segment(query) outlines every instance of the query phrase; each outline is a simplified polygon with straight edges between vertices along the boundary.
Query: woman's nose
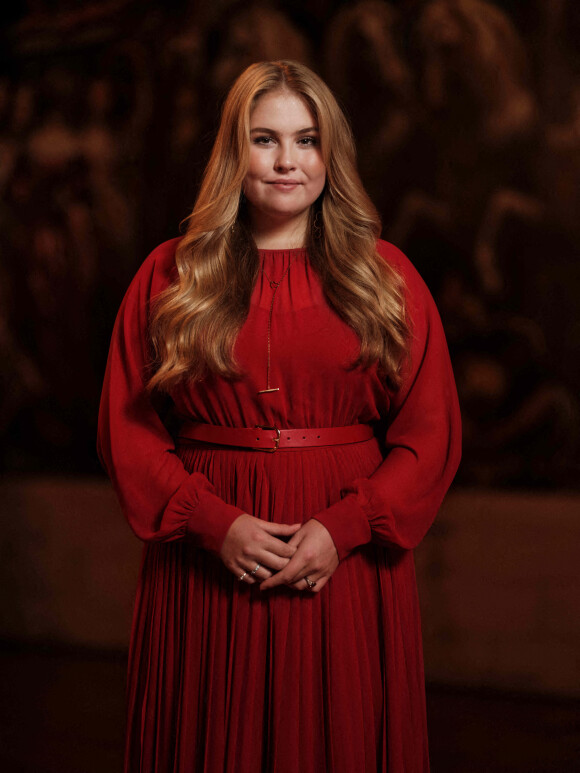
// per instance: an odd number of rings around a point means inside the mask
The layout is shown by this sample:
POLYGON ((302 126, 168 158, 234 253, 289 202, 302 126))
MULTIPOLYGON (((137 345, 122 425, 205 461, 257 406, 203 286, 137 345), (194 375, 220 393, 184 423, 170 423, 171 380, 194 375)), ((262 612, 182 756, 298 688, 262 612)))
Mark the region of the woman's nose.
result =
POLYGON ((280 144, 278 153, 275 160, 275 168, 280 171, 294 169, 296 165, 291 148, 280 144))

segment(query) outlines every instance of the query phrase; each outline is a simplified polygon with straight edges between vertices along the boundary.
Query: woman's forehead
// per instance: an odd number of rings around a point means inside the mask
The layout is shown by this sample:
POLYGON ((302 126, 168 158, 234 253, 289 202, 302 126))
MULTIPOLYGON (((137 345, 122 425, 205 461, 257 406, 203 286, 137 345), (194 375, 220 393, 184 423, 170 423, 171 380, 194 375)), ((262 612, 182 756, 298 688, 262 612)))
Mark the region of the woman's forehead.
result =
POLYGON ((256 100, 252 108, 250 116, 253 124, 258 119, 263 116, 268 116, 273 117, 278 116, 283 119, 286 116, 292 115, 297 117, 301 115, 308 119, 310 125, 316 127, 318 123, 315 114, 307 100, 300 94, 287 88, 282 87, 277 89, 263 93, 256 100))

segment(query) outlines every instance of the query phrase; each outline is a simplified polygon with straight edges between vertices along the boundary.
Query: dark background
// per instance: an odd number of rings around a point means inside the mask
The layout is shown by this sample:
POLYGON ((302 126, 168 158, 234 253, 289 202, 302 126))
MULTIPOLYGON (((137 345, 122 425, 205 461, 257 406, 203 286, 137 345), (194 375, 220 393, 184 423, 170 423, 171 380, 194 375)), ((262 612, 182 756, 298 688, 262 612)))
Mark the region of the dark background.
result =
POLYGON ((462 403, 465 454, 456 483, 430 533, 416 552, 423 618, 433 773, 568 773, 580 766, 580 579, 576 548, 580 541, 580 356, 580 3, 569 0, 405 0, 248 2, 34 0, 5 4, 0 13, 0 669, 0 768, 11 773, 108 773, 121 769, 126 651, 140 549, 121 516, 94 452, 100 387, 114 316, 131 277, 151 249, 176 234, 191 209, 229 84, 246 65, 261 59, 293 58, 312 66, 330 83, 354 126, 362 177, 383 219, 383 236, 403 249, 419 269, 435 296, 445 326, 462 403))

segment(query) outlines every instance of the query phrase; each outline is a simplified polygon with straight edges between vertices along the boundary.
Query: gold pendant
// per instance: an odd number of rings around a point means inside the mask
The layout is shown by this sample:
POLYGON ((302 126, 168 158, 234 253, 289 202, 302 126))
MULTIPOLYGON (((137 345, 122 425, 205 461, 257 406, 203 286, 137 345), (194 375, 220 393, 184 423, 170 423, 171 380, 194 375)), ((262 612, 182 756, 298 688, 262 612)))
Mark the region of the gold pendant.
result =
POLYGON ((280 390, 280 388, 265 388, 267 389, 260 390, 256 393, 258 394, 262 394, 276 392, 280 390))

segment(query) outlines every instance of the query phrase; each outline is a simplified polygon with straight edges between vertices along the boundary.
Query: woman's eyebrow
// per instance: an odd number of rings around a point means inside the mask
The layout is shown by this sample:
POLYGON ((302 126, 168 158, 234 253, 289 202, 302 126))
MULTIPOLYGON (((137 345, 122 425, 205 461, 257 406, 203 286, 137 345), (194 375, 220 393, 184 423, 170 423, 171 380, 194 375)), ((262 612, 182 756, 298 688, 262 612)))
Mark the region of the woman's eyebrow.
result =
MULTIPOLYGON (((266 133, 276 135, 280 132, 276 130, 265 127, 256 127, 251 129, 251 134, 256 133, 266 133)), ((294 133, 296 135, 307 133, 319 132, 319 128, 314 126, 312 127, 307 127, 299 130, 294 133)))

